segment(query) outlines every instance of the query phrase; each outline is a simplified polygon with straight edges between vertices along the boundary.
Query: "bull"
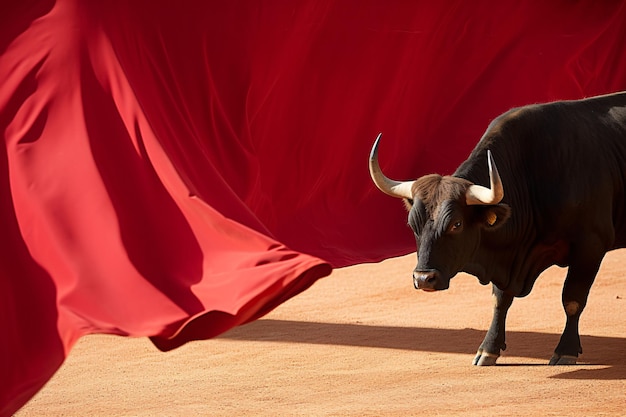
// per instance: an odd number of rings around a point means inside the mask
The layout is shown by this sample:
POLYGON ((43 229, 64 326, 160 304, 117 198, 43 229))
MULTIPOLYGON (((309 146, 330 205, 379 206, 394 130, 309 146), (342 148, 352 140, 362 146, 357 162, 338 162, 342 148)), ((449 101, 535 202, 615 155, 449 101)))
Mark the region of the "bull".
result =
POLYGON ((549 365, 575 364, 582 350, 579 333, 579 320, 587 302, 589 292, 604 256, 609 250, 626 247, 626 91, 589 98, 530 105, 512 109, 493 120, 469 156, 450 177, 432 174, 410 181, 396 181, 384 176, 378 161, 379 134, 372 148, 369 161, 370 175, 376 186, 387 195, 403 199, 408 210, 408 221, 417 241, 417 265, 412 273, 415 289, 435 291, 449 288, 451 278, 461 271, 474 275, 483 284, 491 283, 494 302, 492 322, 473 360, 474 365, 494 365, 504 348, 506 316, 514 298, 528 295, 541 272, 553 265, 569 267, 562 291, 562 303, 566 317, 565 326, 549 365))

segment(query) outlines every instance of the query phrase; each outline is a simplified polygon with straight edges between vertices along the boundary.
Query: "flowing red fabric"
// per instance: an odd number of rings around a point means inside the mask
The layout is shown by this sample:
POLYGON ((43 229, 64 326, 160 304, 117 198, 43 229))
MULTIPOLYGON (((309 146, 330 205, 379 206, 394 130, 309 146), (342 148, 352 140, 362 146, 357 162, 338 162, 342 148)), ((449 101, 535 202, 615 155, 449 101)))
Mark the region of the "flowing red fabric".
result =
POLYGON ((373 188, 367 169, 368 152, 377 133, 384 132, 380 153, 382 167, 391 178, 411 179, 430 172, 450 173, 465 158, 492 118, 511 107, 534 102, 589 96, 626 89, 626 7, 623 1, 531 1, 273 0, 269 1, 69 0, 20 0, 0 5, 0 130, 5 144, 0 149, 0 224, 2 228, 0 271, 0 415, 10 415, 32 397, 56 371, 79 336, 96 333, 151 337, 157 347, 167 351, 191 340, 209 338, 262 315, 330 273, 330 268, 375 261, 415 251, 402 204, 373 188))

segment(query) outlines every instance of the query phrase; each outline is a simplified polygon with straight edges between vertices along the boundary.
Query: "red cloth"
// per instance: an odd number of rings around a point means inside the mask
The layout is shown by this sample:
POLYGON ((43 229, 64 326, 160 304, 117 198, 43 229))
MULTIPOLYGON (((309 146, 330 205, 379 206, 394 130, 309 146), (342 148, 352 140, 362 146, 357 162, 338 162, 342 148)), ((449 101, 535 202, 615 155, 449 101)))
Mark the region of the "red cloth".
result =
POLYGON ((0 415, 10 415, 36 393, 61 364, 76 339, 90 332, 149 337, 164 351, 192 340, 212 337, 236 325, 258 318, 325 275, 334 267, 374 261, 411 252, 414 244, 401 203, 380 193, 372 186, 367 169, 368 152, 377 132, 384 132, 380 153, 382 167, 389 176, 408 180, 429 172, 449 173, 465 158, 493 117, 513 106, 532 102, 582 97, 626 88, 626 5, 620 1, 489 2, 372 0, 232 1, 106 0, 21 0, 0 5, 0 130, 5 143, 0 149, 0 223, 2 227, 0 274, 0 415))

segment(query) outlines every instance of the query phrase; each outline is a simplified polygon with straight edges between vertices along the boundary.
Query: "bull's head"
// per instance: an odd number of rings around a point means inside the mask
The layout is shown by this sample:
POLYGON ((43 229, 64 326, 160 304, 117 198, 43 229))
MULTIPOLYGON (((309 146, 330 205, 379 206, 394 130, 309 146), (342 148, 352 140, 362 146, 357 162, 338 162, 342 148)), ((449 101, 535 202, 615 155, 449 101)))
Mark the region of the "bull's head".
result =
POLYGON ((396 181, 388 178, 382 173, 378 160, 378 146, 381 135, 380 133, 373 146, 370 156, 369 167, 372 180, 380 190, 391 196, 403 199, 409 211, 408 222, 415 235, 417 244, 418 263, 413 273, 414 288, 430 291, 448 289, 450 280, 472 260, 481 242, 481 233, 495 230, 505 222, 510 215, 510 207, 501 203, 504 195, 503 185, 490 151, 487 151, 490 182, 490 188, 475 184, 463 178, 431 174, 412 181, 396 181))

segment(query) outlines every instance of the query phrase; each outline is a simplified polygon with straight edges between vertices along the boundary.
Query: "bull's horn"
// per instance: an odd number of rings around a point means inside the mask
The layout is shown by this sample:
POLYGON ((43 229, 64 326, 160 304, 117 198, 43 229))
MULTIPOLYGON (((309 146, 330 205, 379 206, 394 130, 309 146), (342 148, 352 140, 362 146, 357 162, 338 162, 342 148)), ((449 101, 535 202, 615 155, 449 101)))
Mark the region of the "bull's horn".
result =
POLYGON ((496 166, 490 150, 487 150, 490 184, 490 188, 478 185, 471 185, 466 192, 466 203, 469 205, 494 205, 499 203, 504 197, 504 189, 496 166))
POLYGON ((383 174, 378 161, 378 146, 382 133, 379 133, 373 146, 370 154, 369 163, 369 167, 370 175, 375 185, 383 192, 393 197, 402 198, 413 199, 412 188, 414 181, 407 181, 401 182, 389 179, 383 174))

